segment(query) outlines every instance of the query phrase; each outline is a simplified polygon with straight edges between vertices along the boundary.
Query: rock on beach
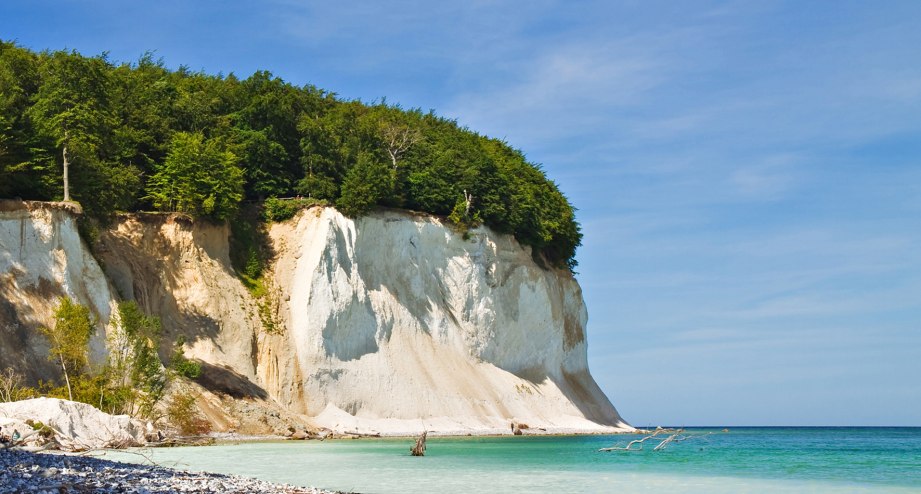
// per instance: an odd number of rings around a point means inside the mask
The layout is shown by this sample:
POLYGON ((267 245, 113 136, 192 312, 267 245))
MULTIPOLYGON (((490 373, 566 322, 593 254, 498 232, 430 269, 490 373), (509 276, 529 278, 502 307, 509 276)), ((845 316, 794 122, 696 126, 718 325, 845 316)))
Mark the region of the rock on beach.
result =
POLYGON ((139 446, 145 443, 144 433, 146 428, 143 423, 126 415, 111 415, 103 412, 88 404, 52 398, 41 397, 32 399, 0 404, 0 423, 4 433, 9 434, 16 429, 23 435, 32 430, 24 422, 28 420, 39 422, 53 429, 59 449, 67 451, 79 451, 93 449, 139 446))

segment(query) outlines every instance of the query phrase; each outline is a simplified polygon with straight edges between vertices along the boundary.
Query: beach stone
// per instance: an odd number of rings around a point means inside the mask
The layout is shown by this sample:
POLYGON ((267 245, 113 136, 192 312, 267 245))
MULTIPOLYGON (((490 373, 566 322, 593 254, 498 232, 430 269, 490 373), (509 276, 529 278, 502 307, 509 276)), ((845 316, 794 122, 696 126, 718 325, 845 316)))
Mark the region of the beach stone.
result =
POLYGON ((45 453, 37 454, 14 449, 0 449, 0 494, 81 492, 143 494, 169 492, 181 492, 214 494, 221 493, 247 493, 256 492, 272 494, 336 494, 332 492, 306 487, 274 484, 250 478, 206 473, 191 473, 155 466, 140 466, 115 462, 91 457, 64 457, 45 453))

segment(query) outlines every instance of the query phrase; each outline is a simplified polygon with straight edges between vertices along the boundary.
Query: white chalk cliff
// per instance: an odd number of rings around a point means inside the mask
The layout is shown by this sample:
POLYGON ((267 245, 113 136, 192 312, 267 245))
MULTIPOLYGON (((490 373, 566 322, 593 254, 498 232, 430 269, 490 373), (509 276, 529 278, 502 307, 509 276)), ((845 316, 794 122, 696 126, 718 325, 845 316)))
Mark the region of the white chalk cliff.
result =
MULTIPOLYGON (((117 295, 138 300, 141 307, 162 319, 167 341, 185 334, 188 354, 205 362, 205 386, 243 400, 261 400, 335 430, 413 433, 423 429, 445 432, 509 432, 510 421, 553 431, 597 431, 629 428, 593 380, 587 368, 585 330, 587 315, 578 284, 568 271, 541 269, 513 238, 478 227, 464 236, 434 217, 385 210, 354 221, 329 208, 313 208, 286 222, 273 224, 269 232, 276 259, 266 277, 270 297, 256 301, 238 280, 229 263, 228 228, 166 215, 130 215, 121 218, 102 234, 98 250, 105 276, 79 241, 69 212, 34 207, 0 212, 0 324, 11 327, 0 336, 3 345, 32 345, 16 354, 34 358, 42 353, 40 337, 31 335, 36 324, 49 324, 54 301, 45 295, 65 293, 93 307, 104 327, 117 295), (258 305, 270 304, 275 328, 264 328, 258 305), (32 230, 57 232, 42 236, 32 230)), ((0 356, 0 365, 20 365, 23 359, 0 356)))
MULTIPOLYGON (((78 233, 75 216, 62 205, 35 203, 26 204, 18 201, 0 201, 0 369, 12 367, 32 379, 48 379, 55 375, 56 366, 47 360, 48 343, 36 328, 53 325, 53 314, 59 297, 66 296, 88 307, 104 329, 116 304, 102 271, 90 252, 85 248, 78 233)), ((91 341, 91 360, 97 363, 105 361, 105 330, 96 332, 91 341)))

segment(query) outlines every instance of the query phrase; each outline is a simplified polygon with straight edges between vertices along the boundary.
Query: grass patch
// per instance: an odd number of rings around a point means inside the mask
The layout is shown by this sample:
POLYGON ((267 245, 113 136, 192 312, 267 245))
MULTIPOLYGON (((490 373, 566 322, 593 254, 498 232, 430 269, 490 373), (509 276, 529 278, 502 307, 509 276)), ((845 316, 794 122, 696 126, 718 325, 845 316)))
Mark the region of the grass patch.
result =
POLYGON ((329 201, 312 198, 293 198, 289 199, 269 198, 263 203, 262 216, 265 221, 272 222, 284 221, 293 217, 301 210, 316 206, 327 206, 329 201))
POLYGON ((231 233, 230 252, 231 262, 240 280, 250 293, 257 303, 259 316, 265 331, 273 333, 279 329, 274 317, 274 310, 276 303, 274 295, 268 287, 264 274, 274 254, 267 231, 264 209, 254 205, 241 210, 231 222, 231 233))

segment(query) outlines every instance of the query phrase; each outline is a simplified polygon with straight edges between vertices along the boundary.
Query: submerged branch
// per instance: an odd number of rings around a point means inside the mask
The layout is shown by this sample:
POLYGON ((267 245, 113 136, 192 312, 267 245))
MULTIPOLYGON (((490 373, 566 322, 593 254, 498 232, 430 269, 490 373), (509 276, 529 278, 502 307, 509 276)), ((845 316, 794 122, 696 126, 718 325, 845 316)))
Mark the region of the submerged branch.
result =
POLYGON ((684 434, 684 429, 656 429, 653 433, 638 439, 630 441, 625 447, 615 446, 599 449, 598 452, 623 451, 642 451, 644 442, 658 437, 661 439, 663 434, 670 434, 660 441, 653 449, 653 451, 660 451, 665 449, 668 445, 692 439, 696 439, 714 434, 711 432, 696 434, 684 434))

